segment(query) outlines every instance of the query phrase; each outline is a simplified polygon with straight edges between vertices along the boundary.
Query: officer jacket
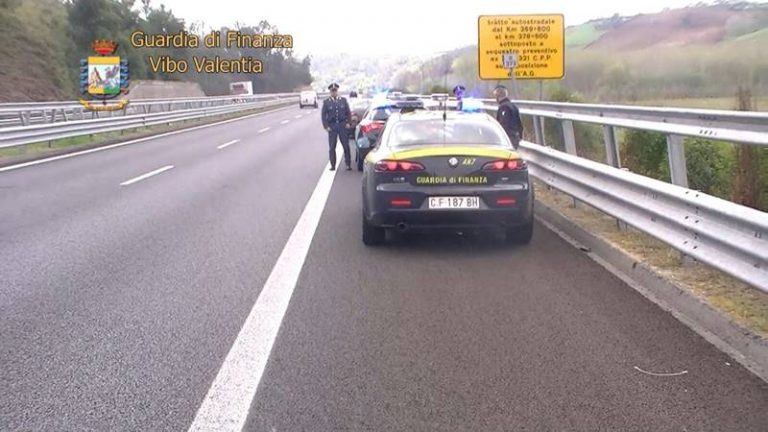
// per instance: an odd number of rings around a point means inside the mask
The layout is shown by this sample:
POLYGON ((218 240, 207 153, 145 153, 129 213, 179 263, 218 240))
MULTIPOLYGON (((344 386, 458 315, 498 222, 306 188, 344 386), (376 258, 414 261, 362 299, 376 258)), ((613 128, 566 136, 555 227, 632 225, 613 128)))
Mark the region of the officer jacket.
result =
POLYGON ((349 122, 351 115, 351 111, 346 99, 337 95, 336 100, 330 97, 324 101, 321 114, 322 121, 324 129, 336 124, 344 124, 349 122))
POLYGON ((515 145, 522 137, 523 133, 523 126, 518 109, 508 98, 504 98, 499 104, 497 112, 497 121, 499 122, 515 145))

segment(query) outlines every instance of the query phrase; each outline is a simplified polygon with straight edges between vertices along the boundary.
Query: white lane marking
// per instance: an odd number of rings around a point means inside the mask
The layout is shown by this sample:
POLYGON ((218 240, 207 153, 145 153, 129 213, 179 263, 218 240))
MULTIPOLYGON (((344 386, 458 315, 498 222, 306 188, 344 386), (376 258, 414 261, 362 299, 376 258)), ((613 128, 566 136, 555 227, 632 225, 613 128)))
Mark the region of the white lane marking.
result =
POLYGON ((222 149, 234 144, 238 143, 240 140, 238 139, 236 139, 229 142, 217 146, 217 149, 222 149))
POLYGON ((271 127, 267 127, 263 128, 259 130, 258 129, 258 133, 263 133, 271 129, 271 127))
POLYGON ((0 173, 4 172, 54 161, 107 150, 133 144, 174 135, 214 126, 247 119, 277 112, 294 108, 292 107, 284 107, 273 110, 222 121, 169 132, 114 144, 66 154, 32 161, 0 168, 0 173))
POLYGON ((284 316, 298 279, 331 189, 336 171, 328 171, 331 164, 327 164, 312 194, 246 320, 199 409, 188 431, 241 431, 244 425, 284 316))
POLYGON ((279 123, 281 124, 285 124, 289 123, 289 120, 284 120, 279 123))
POLYGON ((158 169, 139 176, 126 181, 120 184, 120 186, 127 186, 156 175, 174 168, 174 165, 168 165, 158 169))
POLYGON ((300 113, 299 115, 294 116, 295 119, 299 119, 303 117, 300 113))

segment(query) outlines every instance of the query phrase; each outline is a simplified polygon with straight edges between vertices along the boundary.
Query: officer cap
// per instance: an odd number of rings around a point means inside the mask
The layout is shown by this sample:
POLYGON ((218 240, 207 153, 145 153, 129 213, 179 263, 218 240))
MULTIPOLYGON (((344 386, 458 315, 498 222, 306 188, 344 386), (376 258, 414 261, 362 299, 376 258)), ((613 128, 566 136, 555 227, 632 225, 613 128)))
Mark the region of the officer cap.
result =
POLYGON ((339 85, 335 83, 333 83, 328 86, 329 91, 330 90, 337 90, 339 89, 339 85))
POLYGON ((507 88, 503 85, 497 85, 494 90, 507 90, 507 88))
POLYGON ((455 94, 457 94, 459 92, 463 92, 466 90, 464 86, 462 85, 458 85, 454 87, 453 92, 455 94))

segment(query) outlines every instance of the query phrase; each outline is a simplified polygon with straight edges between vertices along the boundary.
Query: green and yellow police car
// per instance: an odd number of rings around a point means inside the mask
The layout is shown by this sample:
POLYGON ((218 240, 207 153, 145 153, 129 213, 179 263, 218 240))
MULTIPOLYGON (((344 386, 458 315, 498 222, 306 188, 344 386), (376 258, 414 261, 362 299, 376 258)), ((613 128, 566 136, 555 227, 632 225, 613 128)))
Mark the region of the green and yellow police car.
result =
POLYGON ((398 230, 444 228, 498 227, 503 229, 509 243, 529 244, 533 233, 533 217, 534 193, 526 162, 514 148, 505 132, 494 118, 483 112, 437 111, 416 111, 408 113, 394 114, 389 120, 376 147, 366 155, 362 181, 363 217, 363 241, 367 246, 385 243, 386 230, 398 230))

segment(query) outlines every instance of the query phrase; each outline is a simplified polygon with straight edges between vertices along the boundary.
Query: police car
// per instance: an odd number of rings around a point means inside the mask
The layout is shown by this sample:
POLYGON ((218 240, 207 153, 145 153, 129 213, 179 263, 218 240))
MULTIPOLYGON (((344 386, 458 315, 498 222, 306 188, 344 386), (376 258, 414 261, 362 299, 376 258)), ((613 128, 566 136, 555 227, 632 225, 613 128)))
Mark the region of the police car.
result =
POLYGON ((525 244, 530 242, 533 232, 533 216, 534 194, 526 163, 514 149, 507 135, 494 118, 482 112, 432 111, 416 111, 393 114, 388 121, 377 146, 366 156, 363 175, 363 213, 362 220, 363 242, 367 245, 383 244, 387 230, 438 228, 502 227, 508 242, 525 244))
POLYGON ((395 101, 386 99, 374 101, 370 106, 363 114, 359 122, 353 135, 356 145, 356 162, 359 171, 363 171, 363 162, 367 154, 378 139, 386 124, 391 115, 402 110, 419 109, 425 108, 423 101, 418 100, 406 101, 395 101))

